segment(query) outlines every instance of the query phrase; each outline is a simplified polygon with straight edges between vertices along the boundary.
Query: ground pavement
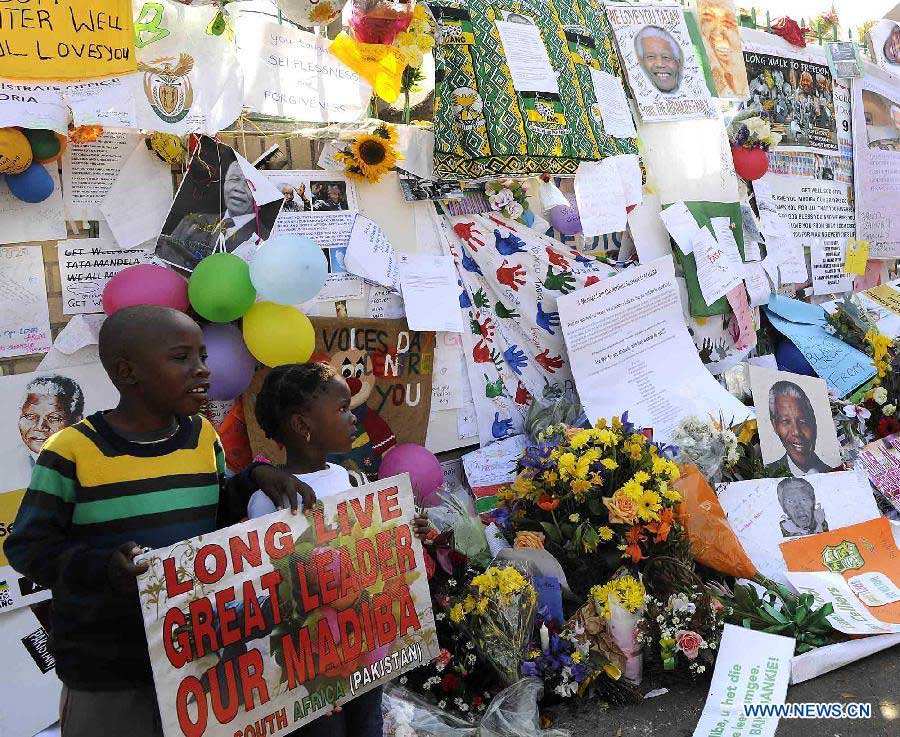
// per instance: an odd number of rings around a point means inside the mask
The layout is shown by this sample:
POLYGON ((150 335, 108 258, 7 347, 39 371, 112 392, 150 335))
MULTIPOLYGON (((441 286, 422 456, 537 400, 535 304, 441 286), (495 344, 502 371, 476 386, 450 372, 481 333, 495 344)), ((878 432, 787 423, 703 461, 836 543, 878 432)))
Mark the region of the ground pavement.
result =
MULTIPOLYGON (((873 717, 869 720, 781 720, 775 737, 900 737, 900 645, 804 683, 789 688, 787 701, 792 702, 871 702, 873 717)), ((555 727, 571 730, 572 737, 691 737, 706 698, 707 688, 706 682, 696 685, 684 683, 672 686, 667 694, 637 704, 600 712, 592 702, 576 708, 566 707, 555 711, 555 727)))

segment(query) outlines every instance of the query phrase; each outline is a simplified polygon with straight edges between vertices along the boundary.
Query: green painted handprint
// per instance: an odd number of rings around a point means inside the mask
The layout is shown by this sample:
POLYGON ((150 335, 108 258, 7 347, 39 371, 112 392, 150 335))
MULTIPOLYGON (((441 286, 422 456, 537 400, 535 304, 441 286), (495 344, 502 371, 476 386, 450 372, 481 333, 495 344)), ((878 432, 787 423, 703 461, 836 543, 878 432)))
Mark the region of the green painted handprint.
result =
POLYGON ((520 318, 520 314, 515 309, 511 310, 506 307, 502 302, 498 300, 495 305, 495 312, 499 318, 508 319, 515 319, 520 318))
POLYGON ((475 306, 479 308, 483 308, 489 305, 489 301, 486 294, 482 288, 479 288, 475 293, 473 299, 475 306))
POLYGON ((487 398, 495 398, 503 396, 505 392, 504 389, 502 378, 498 378, 495 382, 490 382, 487 375, 485 373, 484 378, 486 383, 485 394, 487 398))
POLYGON ((545 288, 567 294, 574 291, 575 278, 571 273, 564 271, 555 274, 551 264, 548 268, 547 275, 544 284, 545 288))

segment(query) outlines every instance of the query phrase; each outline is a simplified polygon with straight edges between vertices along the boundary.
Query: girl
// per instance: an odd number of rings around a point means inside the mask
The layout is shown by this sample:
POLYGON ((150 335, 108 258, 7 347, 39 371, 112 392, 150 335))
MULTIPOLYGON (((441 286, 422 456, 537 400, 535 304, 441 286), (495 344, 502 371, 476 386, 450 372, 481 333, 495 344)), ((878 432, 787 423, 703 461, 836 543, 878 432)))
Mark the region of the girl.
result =
MULTIPOLYGON (((343 492, 360 483, 353 482, 347 469, 326 460, 329 455, 349 452, 356 435, 356 420, 350 408, 351 393, 345 380, 328 365, 319 362, 279 366, 269 373, 256 400, 256 417, 265 435, 286 448, 285 469, 310 486, 318 499, 343 492)), ((328 719, 318 719, 293 732, 289 737, 381 737, 383 728, 381 707, 382 689, 378 686, 331 712, 328 719)), ((252 496, 248 505, 248 515, 252 518, 275 512, 277 507, 259 490, 252 496)), ((427 517, 419 516, 413 520, 414 533, 424 541, 429 529, 427 517)))

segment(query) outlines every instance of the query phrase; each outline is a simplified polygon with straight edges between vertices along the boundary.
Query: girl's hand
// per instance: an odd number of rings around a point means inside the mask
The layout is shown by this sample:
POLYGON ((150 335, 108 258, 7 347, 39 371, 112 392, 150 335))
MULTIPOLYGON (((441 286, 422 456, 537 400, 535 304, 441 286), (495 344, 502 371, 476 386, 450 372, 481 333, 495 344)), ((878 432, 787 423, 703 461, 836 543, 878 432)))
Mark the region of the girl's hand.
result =
POLYGON ((413 531, 416 537, 420 539, 424 544, 428 544, 427 537, 431 529, 431 527, 426 512, 422 511, 413 519, 413 531))

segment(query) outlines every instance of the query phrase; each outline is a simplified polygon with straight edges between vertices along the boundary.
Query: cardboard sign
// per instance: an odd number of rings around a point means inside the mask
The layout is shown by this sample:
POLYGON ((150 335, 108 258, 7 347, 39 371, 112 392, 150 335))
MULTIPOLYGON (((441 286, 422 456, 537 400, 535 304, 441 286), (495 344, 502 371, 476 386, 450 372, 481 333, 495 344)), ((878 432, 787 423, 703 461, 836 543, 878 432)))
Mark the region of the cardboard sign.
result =
POLYGON ((53 3, 36 0, 18 0, 0 7, 0 76, 8 79, 53 80, 85 79, 110 76, 135 71, 137 66, 132 18, 132 3, 128 0, 69 0, 53 3))
POLYGON ((325 498, 324 506, 305 516, 278 512, 139 556, 150 568, 137 581, 165 737, 220 737, 297 729, 344 703, 439 655, 422 548, 409 525, 416 511, 410 481, 406 474, 325 498))
MULTIPOLYGON (((311 360, 321 360, 328 363, 347 380, 352 394, 351 408, 357 420, 357 436, 351 453, 330 459, 354 471, 360 472, 372 479, 376 478, 381 459, 385 453, 396 445, 409 443, 424 444, 431 405, 435 334, 410 330, 405 320, 338 318, 311 318, 316 336, 315 352, 311 360)), ((255 402, 269 369, 260 369, 244 396, 244 408, 252 451, 279 463, 284 460, 284 451, 274 442, 266 438, 255 417, 255 402)))

